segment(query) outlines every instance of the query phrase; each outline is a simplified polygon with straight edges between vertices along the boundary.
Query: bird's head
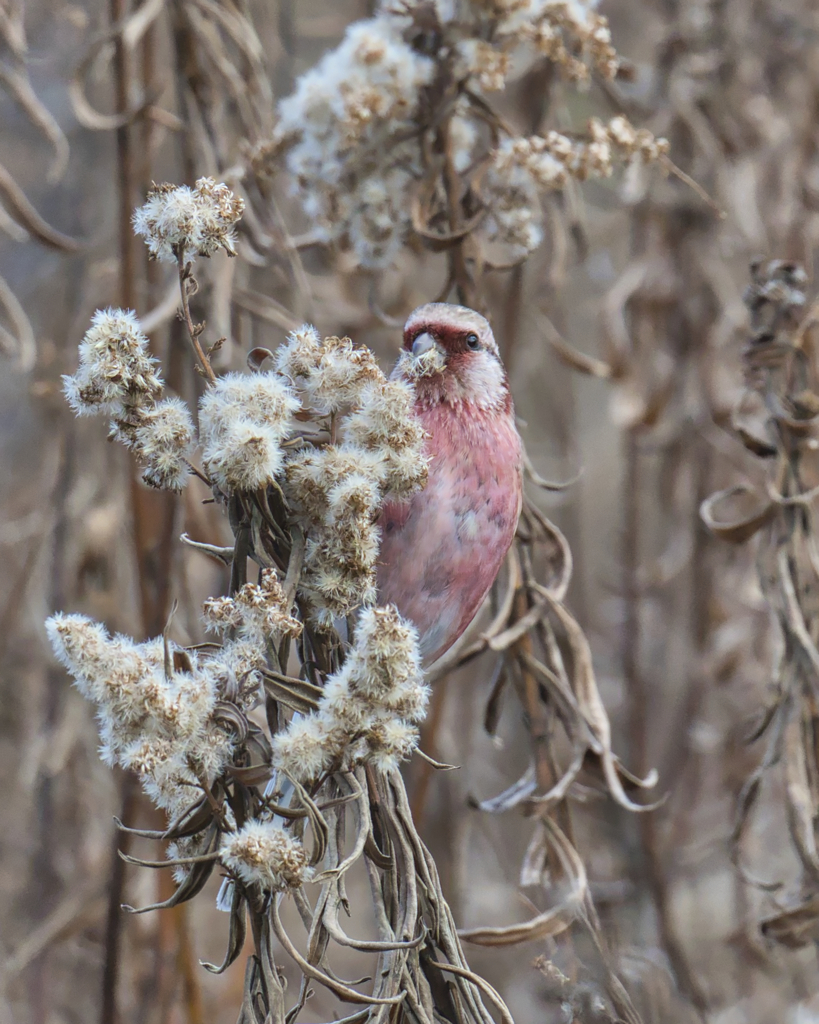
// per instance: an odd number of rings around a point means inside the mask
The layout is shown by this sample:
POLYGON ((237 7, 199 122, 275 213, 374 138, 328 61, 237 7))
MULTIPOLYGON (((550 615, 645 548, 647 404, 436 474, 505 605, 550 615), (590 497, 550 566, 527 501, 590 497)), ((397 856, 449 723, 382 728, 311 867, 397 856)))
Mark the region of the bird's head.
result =
POLYGON ((397 364, 394 375, 414 383, 419 400, 430 405, 445 402, 452 404, 469 403, 481 409, 499 409, 509 403, 509 389, 506 375, 490 324, 482 315, 465 307, 443 303, 430 303, 417 308, 407 320, 404 330, 403 350, 397 364))

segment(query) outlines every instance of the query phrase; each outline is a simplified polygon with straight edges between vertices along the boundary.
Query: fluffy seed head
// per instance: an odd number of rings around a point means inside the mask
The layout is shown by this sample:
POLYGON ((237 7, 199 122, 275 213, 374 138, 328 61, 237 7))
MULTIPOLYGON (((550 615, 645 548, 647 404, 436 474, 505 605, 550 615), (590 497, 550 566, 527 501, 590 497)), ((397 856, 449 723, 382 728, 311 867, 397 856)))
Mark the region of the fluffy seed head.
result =
POLYGON ((292 416, 301 407, 298 399, 289 387, 276 373, 268 372, 245 374, 230 372, 219 377, 213 387, 209 388, 200 401, 200 422, 203 432, 210 436, 216 433, 237 414, 254 422, 268 427, 286 437, 290 429, 292 416))
POLYGON ((208 599, 204 604, 204 616, 207 627, 216 632, 224 633, 232 629, 238 630, 240 635, 263 649, 267 641, 279 639, 283 635, 298 636, 303 628, 301 622, 290 615, 283 589, 273 569, 262 569, 259 584, 245 583, 234 597, 223 597, 208 599))
POLYGON ((133 448, 146 465, 142 479, 152 487, 180 491, 184 489, 189 473, 188 461, 195 443, 195 436, 193 422, 187 406, 181 399, 169 397, 144 413, 134 433, 133 448))
POLYGON ((233 752, 234 738, 219 725, 216 715, 220 678, 201 664, 195 651, 180 652, 161 637, 139 644, 124 636, 111 637, 102 626, 82 616, 57 614, 46 622, 47 633, 57 656, 66 666, 83 694, 97 706, 103 757, 108 763, 132 768, 140 774, 144 790, 158 806, 173 815, 194 801, 199 778, 213 779, 223 771, 233 752))
POLYGON ((283 468, 284 458, 281 443, 291 430, 291 416, 299 408, 299 402, 283 381, 274 373, 247 375, 231 373, 219 378, 200 400, 200 430, 203 446, 203 462, 206 472, 224 490, 255 491, 273 482, 283 468))
POLYGON ((345 442, 381 455, 384 479, 383 490, 394 497, 403 498, 424 486, 427 478, 429 461, 424 451, 425 432, 414 412, 415 391, 407 381, 391 380, 376 384, 369 384, 362 389, 358 409, 345 418, 342 424, 341 435, 345 442))
MULTIPOLYGON (((429 103, 435 65, 417 38, 434 39, 439 59, 444 55, 462 93, 499 91, 545 56, 568 81, 588 83, 592 70, 606 79, 615 76, 620 67, 606 19, 595 12, 595 0, 427 0, 380 4, 375 17, 351 25, 340 45, 298 80, 294 93, 279 104, 279 124, 272 140, 259 146, 253 158, 257 170, 271 173, 274 161, 286 164, 300 202, 318 237, 351 251, 356 266, 379 269, 395 263, 413 226, 413 214, 405 196, 424 173, 423 126, 429 122, 429 103), (434 28, 434 33, 415 33, 423 21, 434 28)), ((562 187, 574 173, 534 154, 527 167, 489 167, 480 186, 489 215, 476 232, 512 248, 513 258, 521 258, 537 247, 544 238, 538 191, 562 187)), ((475 107, 461 96, 440 120, 447 133, 446 147, 459 174, 491 156, 485 131, 475 107)), ((591 140, 590 162, 602 168, 606 161, 605 144, 591 140)), ((527 139, 510 139, 509 149, 521 143, 527 149, 527 139)))
POLYGON ((317 363, 304 378, 302 384, 306 398, 306 404, 315 412, 322 415, 340 411, 353 405, 358 401, 363 387, 368 383, 383 381, 385 377, 377 364, 373 354, 368 348, 356 348, 350 338, 329 337, 324 340, 317 363))
POLYGON ((294 719, 286 730, 274 737, 274 763, 303 782, 314 781, 324 772, 340 765, 348 768, 369 760, 385 771, 391 771, 415 749, 418 739, 416 725, 424 716, 429 693, 421 673, 417 634, 413 626, 401 619, 393 606, 364 609, 360 615, 352 649, 341 669, 327 677, 317 713, 294 719))
POLYGON ((136 234, 143 236, 152 258, 167 262, 176 263, 180 255, 188 261, 198 255, 208 257, 221 247, 231 256, 236 256, 234 229, 244 210, 244 201, 235 195, 223 184, 217 184, 213 178, 204 177, 198 180, 193 188, 166 184, 156 185, 149 191, 146 203, 133 213, 133 226, 136 234))
POLYGON ((205 435, 205 446, 203 450, 203 465, 208 476, 224 490, 249 492, 261 489, 272 483, 281 471, 284 459, 277 434, 269 428, 237 415, 222 430, 217 437, 205 435))
POLYGON ((279 373, 294 380, 299 377, 307 375, 317 367, 321 354, 321 337, 313 326, 305 324, 298 329, 291 332, 286 343, 278 348, 275 355, 275 366, 279 373))
POLYGON ((142 331, 133 311, 109 308, 95 311, 91 325, 79 346, 79 366, 75 375, 63 377, 63 389, 69 403, 77 415, 91 415, 99 413, 117 413, 128 407, 139 407, 151 405, 162 391, 162 382, 157 372, 157 361, 148 353, 148 339, 142 331))
POLYGON ((377 485, 383 481, 386 472, 380 452, 350 444, 337 446, 332 445, 319 450, 304 450, 291 457, 287 464, 286 471, 287 496, 298 512, 315 525, 325 522, 330 509, 330 493, 339 483, 352 474, 363 476, 377 485))
POLYGON ((418 649, 418 633, 414 626, 402 619, 394 605, 364 608, 358 619, 351 658, 355 667, 351 670, 353 687, 364 693, 376 696, 408 683, 422 684, 423 678, 418 649))
POLYGON ((322 717, 316 714, 293 720, 286 731, 278 734, 273 739, 273 763, 301 782, 314 780, 327 770, 337 752, 322 717))
POLYGON ((220 852, 221 862, 247 885, 258 885, 265 891, 279 892, 301 887, 311 876, 307 853, 303 845, 298 839, 272 823, 254 820, 249 822, 240 830, 226 837, 220 852))
POLYGON ((418 745, 419 735, 417 727, 392 715, 375 721, 370 727, 367 734, 369 753, 368 759, 380 770, 386 773, 397 770, 400 763, 410 757, 418 745))

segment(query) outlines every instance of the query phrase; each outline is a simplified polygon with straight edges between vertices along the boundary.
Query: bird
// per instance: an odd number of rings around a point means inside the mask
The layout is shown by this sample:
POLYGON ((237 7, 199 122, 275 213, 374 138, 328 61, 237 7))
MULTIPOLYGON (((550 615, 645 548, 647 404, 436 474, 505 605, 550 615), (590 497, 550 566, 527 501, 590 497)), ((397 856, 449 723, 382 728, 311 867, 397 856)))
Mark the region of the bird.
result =
POLYGON ((381 542, 377 578, 379 602, 392 604, 418 629, 422 661, 429 666, 455 643, 476 615, 497 576, 515 535, 522 504, 522 443, 516 425, 509 382, 491 326, 484 316, 464 306, 435 302, 420 306, 407 319, 403 334, 403 348, 391 378, 411 382, 415 391, 414 413, 426 432, 425 453, 429 458, 428 484, 405 502, 386 502, 380 514, 381 542))

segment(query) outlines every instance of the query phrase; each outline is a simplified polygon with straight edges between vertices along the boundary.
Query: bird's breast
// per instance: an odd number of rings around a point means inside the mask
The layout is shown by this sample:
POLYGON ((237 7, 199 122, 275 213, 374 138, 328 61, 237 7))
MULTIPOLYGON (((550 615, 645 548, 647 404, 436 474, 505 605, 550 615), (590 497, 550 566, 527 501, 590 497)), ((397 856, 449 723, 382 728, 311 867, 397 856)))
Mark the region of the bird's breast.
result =
POLYGON ((457 639, 475 615, 498 572, 514 536, 521 505, 521 449, 511 410, 493 413, 464 406, 454 407, 441 403, 418 413, 428 434, 427 451, 431 459, 427 487, 405 504, 385 505, 380 521, 382 536, 378 578, 379 602, 395 604, 403 615, 415 623, 421 635, 422 650, 427 661, 434 660, 457 639))

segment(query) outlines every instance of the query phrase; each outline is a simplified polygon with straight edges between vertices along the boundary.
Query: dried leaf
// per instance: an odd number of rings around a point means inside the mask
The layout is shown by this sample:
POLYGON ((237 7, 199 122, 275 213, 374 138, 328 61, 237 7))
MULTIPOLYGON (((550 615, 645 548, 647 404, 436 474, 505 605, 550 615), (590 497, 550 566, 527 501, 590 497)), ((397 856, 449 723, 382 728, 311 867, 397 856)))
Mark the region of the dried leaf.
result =
MULTIPOLYGON (((242 309, 263 320, 287 331, 297 330, 303 323, 299 318, 270 296, 245 288, 234 288, 231 295, 232 301, 242 309)), ((253 352, 260 351, 254 348, 253 352)))
POLYGON ((501 714, 502 698, 509 681, 506 658, 502 655, 497 661, 490 683, 490 693, 485 708, 483 725, 487 735, 495 737, 501 714))
POLYGON ((86 76, 100 51, 119 36, 126 51, 132 50, 164 9, 165 0, 147 0, 142 5, 93 39, 83 59, 69 82, 68 93, 77 120, 87 129, 99 131, 113 131, 129 123, 138 116, 150 105, 151 101, 144 98, 129 110, 109 115, 97 111, 87 99, 84 86, 86 76))
POLYGON ((0 277, 0 304, 4 307, 14 329, 14 334, 0 325, 0 345, 10 357, 15 358, 20 371, 26 373, 33 369, 36 361, 36 341, 33 328, 25 311, 4 278, 0 277))
POLYGON ((44 220, 29 201, 20 187, 6 168, 0 165, 0 196, 7 210, 26 230, 30 235, 46 246, 65 253, 73 253, 79 250, 81 243, 55 229, 44 220))
MULTIPOLYGON (((629 810, 643 812, 655 809, 659 804, 643 805, 634 803, 626 794, 620 778, 621 770, 611 748, 611 731, 608 717, 596 686, 591 655, 586 638, 577 622, 560 603, 547 595, 552 610, 562 626, 572 653, 572 685, 579 708, 596 741, 594 751, 600 758, 609 791, 614 799, 629 810)), ((652 773, 646 778, 641 780, 631 776, 629 780, 642 788, 651 788, 656 782, 656 774, 652 773)))
POLYGON ((740 484, 715 493, 705 500, 700 507, 700 517, 708 529, 717 536, 731 543, 741 544, 748 540, 771 520, 776 510, 772 501, 759 508, 759 495, 756 489, 746 484, 740 484), (757 499, 755 511, 725 519, 718 516, 718 507, 725 503, 730 503, 739 496, 752 496, 757 499))
MULTIPOLYGON (((129 913, 136 914, 142 914, 155 910, 166 909, 179 905, 192 899, 202 891, 214 869, 217 860, 208 860, 195 863, 175 892, 167 900, 139 908, 135 908, 123 903, 122 909, 129 913)), ((212 853, 218 838, 218 832, 214 824, 210 830, 205 847, 205 853, 212 853)))
POLYGON ((205 969, 214 974, 221 974, 236 960, 243 950, 247 930, 246 909, 246 903, 240 887, 234 884, 231 904, 228 945, 223 962, 218 966, 205 961, 199 961, 205 969))
POLYGON ((564 876, 570 881, 570 893, 561 904, 542 913, 524 924, 501 927, 489 927, 458 931, 459 936, 466 941, 481 946, 506 946, 559 934, 567 929, 580 911, 588 889, 585 868, 579 856, 560 828, 549 817, 542 817, 539 824, 543 834, 542 845, 539 840, 534 848, 533 858, 546 856, 546 850, 552 850, 558 859, 564 876))
POLYGON ((762 933, 765 937, 790 949, 799 949, 819 942, 819 895, 813 895, 795 907, 784 910, 761 921, 760 926, 762 933))
POLYGON ((479 802, 477 806, 483 811, 491 813, 502 813, 518 805, 535 792, 537 785, 534 766, 530 765, 522 777, 506 790, 492 798, 479 802))

